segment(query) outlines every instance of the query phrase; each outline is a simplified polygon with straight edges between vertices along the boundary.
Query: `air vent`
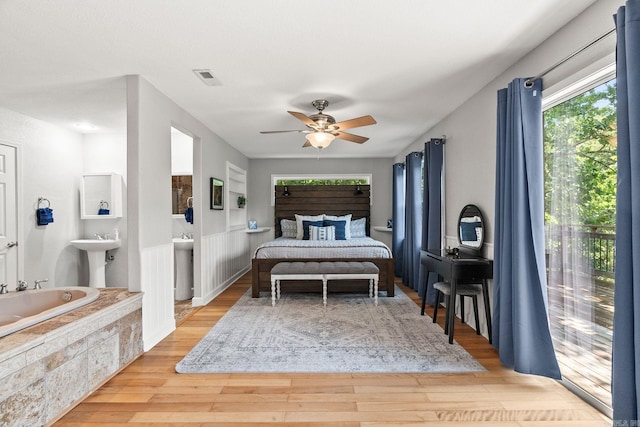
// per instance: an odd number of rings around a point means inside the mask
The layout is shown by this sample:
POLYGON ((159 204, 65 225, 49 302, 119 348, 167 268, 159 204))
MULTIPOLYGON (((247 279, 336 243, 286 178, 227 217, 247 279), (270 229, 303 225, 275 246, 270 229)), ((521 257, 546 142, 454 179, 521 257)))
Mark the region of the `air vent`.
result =
POLYGON ((217 86, 221 85, 220 81, 215 77, 209 69, 194 69, 193 71, 203 83, 209 86, 217 86))

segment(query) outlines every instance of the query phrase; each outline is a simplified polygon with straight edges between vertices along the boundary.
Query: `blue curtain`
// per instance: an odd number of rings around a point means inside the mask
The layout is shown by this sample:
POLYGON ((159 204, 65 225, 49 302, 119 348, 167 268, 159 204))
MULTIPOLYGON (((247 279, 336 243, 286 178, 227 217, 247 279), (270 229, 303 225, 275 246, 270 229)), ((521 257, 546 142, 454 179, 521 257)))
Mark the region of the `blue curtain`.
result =
POLYGON ((494 257, 494 296, 493 345, 498 349, 501 362, 519 372, 546 376, 560 380, 560 371, 555 355, 547 317, 547 299, 544 236, 544 193, 541 95, 542 83, 539 79, 529 88, 525 87, 525 79, 515 79, 507 88, 498 91, 494 257))
POLYGON ((392 234, 392 252, 394 259, 394 273, 396 277, 402 277, 403 255, 403 246, 405 234, 405 176, 404 172, 405 168, 403 163, 393 164, 392 211, 392 219, 393 223, 392 234))
POLYGON ((423 225, 422 216, 422 153, 418 152, 413 152, 406 156, 405 167, 406 190, 405 207, 405 232, 403 250, 403 256, 402 277, 403 283, 415 290, 419 290, 420 284, 420 252, 422 245, 422 229, 423 225))
MULTIPOLYGON (((422 246, 423 249, 439 249, 442 245, 441 235, 442 215, 442 205, 441 201, 442 191, 442 175, 444 144, 444 140, 433 139, 425 144, 424 157, 424 174, 425 178, 424 187, 424 196, 423 217, 425 220, 425 226, 423 227, 422 246)), ((426 281, 422 278, 419 293, 422 296, 425 291, 424 287, 426 283, 427 302, 433 306, 436 302, 436 292, 432 285, 438 281, 438 274, 429 271, 426 281)), ((421 275, 427 274, 425 269, 421 269, 421 275)))
POLYGON ((616 220, 616 250, 612 379, 613 417, 616 425, 632 425, 640 419, 640 352, 640 269, 640 65, 640 1, 630 0, 615 15, 617 35, 617 146, 618 166, 616 220))

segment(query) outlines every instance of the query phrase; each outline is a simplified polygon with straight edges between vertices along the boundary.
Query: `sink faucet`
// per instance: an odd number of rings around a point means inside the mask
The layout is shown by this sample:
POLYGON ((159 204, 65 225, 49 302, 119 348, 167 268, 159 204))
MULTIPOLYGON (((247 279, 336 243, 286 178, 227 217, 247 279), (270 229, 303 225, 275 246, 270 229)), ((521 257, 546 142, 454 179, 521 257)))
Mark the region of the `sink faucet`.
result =
POLYGON ((99 240, 105 240, 107 239, 107 235, 106 233, 102 234, 98 233, 95 233, 94 236, 99 240))
POLYGON ((35 284, 33 288, 34 289, 42 289, 40 283, 47 282, 48 282, 48 278, 44 278, 46 279, 34 280, 35 284))
POLYGON ((187 239, 191 239, 193 238, 191 233, 182 233, 182 234, 181 238, 187 240, 187 239))
POLYGON ((3 283, 4 284, 0 284, 0 294, 8 294, 7 285, 3 283))
POLYGON ((23 280, 19 280, 18 283, 16 290, 17 291, 23 291, 27 290, 27 282, 23 280))

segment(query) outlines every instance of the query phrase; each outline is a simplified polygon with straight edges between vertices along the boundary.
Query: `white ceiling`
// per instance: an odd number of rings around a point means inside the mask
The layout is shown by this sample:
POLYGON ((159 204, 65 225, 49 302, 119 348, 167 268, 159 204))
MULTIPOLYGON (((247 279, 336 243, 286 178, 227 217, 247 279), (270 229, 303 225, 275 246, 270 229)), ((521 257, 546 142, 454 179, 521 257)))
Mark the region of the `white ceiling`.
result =
POLYGON ((325 157, 390 157, 396 155, 481 88, 596 0, 315 0, 0 0, 0 106, 68 128, 81 121, 96 124, 96 132, 124 132, 126 124, 124 75, 138 74, 250 158, 283 157, 317 157, 313 148, 302 149, 304 134, 259 135, 260 130, 304 129, 304 125, 287 113, 287 109, 312 115, 311 101, 320 97, 330 100, 326 112, 340 121, 371 114, 379 124, 348 131, 371 139, 363 145, 337 140, 321 154, 325 157), (222 85, 206 87, 191 70, 210 69, 222 85))

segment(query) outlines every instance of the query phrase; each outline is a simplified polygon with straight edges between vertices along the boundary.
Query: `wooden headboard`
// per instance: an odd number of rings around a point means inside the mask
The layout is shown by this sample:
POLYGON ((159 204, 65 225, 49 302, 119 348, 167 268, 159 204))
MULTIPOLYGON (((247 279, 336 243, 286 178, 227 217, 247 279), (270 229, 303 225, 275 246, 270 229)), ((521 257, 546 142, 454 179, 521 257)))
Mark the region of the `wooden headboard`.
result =
POLYGON ((283 195, 285 186, 277 185, 275 189, 275 237, 281 236, 280 219, 295 219, 295 214, 304 215, 316 215, 320 214, 339 215, 352 214, 352 219, 366 218, 366 235, 370 236, 370 185, 358 185, 362 195, 358 193, 356 185, 297 185, 287 186, 290 195, 283 195))

